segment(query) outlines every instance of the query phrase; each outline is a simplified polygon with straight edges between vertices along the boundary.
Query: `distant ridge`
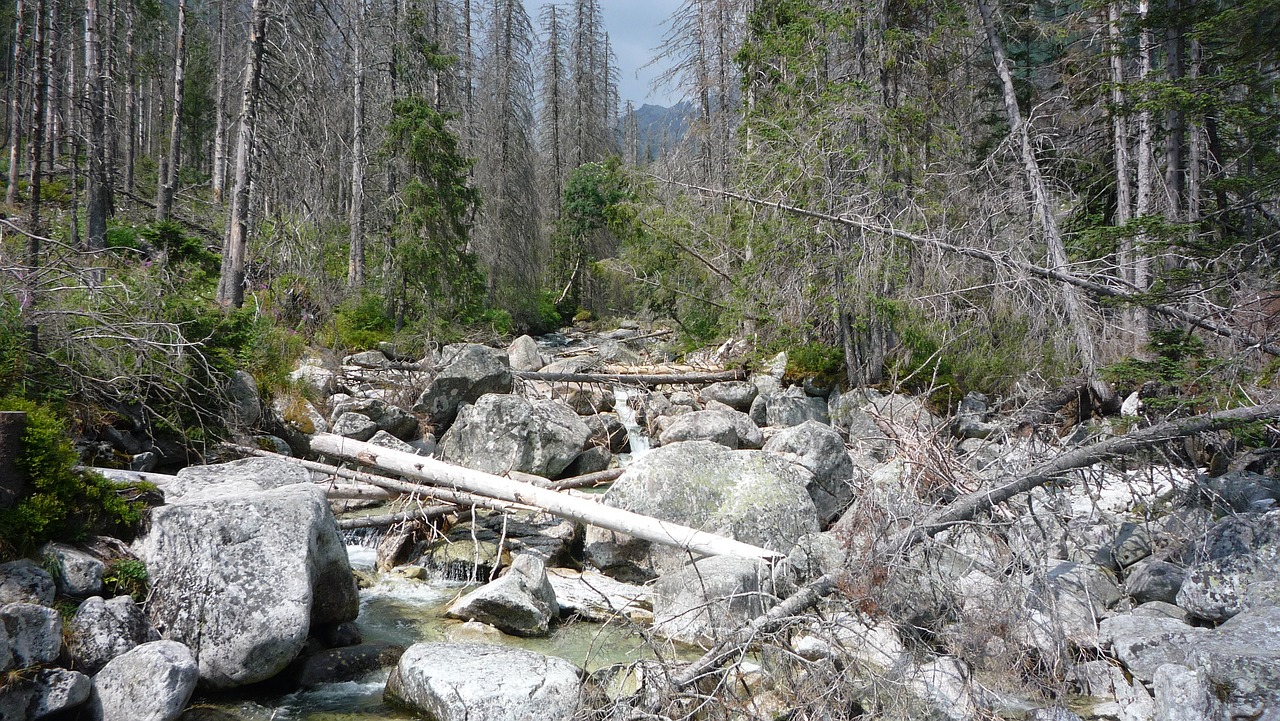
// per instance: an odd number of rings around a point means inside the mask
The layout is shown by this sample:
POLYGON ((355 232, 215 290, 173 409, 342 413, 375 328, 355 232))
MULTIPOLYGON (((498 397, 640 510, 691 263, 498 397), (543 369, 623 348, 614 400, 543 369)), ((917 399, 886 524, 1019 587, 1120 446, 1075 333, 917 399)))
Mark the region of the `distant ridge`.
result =
MULTIPOLYGON (((694 112, 694 105, 689 101, 683 101, 671 107, 649 104, 645 104, 634 111, 635 120, 638 132, 639 157, 642 162, 647 159, 655 159, 679 142, 683 137, 688 128, 690 119, 694 112)), ((624 127, 628 118, 623 118, 624 127)))

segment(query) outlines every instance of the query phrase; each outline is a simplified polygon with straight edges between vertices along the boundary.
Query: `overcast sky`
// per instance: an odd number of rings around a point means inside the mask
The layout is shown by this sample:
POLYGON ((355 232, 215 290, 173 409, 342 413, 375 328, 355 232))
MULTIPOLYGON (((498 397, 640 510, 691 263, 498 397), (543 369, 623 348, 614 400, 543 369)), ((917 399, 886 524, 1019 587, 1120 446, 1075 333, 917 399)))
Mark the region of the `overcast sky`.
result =
MULTIPOLYGON (((669 106, 680 100, 668 90, 661 90, 651 95, 650 86, 653 78, 663 70, 657 66, 640 70, 653 56, 653 50, 661 44, 665 29, 664 22, 681 4, 681 0, 600 0, 606 30, 609 34, 612 47, 618 61, 620 73, 620 93, 622 102, 632 100, 637 107, 647 103, 669 106)), ((554 0, 525 0, 529 15, 537 28, 537 19, 542 7, 554 0)))

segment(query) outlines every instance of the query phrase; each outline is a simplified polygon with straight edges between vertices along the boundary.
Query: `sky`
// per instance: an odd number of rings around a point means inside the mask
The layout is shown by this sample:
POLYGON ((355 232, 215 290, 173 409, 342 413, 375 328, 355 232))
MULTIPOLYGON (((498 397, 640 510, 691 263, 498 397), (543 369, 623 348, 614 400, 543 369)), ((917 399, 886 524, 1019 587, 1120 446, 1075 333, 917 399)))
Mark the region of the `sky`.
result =
MULTIPOLYGON (((652 58, 654 49, 660 45, 665 31, 664 21, 679 8, 683 0, 600 0, 606 30, 618 61, 620 78, 620 94, 622 102, 630 100, 638 107, 646 103, 668 106, 673 105, 681 99, 668 88, 651 94, 650 86, 654 77, 661 73, 663 68, 655 66, 639 70, 652 58)), ((536 21, 543 5, 553 4, 553 0, 526 0, 526 8, 537 29, 536 21)))

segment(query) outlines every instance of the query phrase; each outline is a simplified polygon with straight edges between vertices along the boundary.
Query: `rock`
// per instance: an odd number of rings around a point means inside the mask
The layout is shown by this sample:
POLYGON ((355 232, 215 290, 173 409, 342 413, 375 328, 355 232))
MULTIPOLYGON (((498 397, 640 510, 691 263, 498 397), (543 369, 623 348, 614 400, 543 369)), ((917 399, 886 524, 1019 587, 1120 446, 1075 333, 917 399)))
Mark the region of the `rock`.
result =
POLYGON ((619 616, 631 617, 649 615, 652 609, 652 589, 649 587, 623 583, 597 572, 589 571, 582 572, 560 568, 549 568, 546 573, 562 613, 569 612, 584 620, 603 623, 613 621, 619 616))
POLYGON ((1264 546, 1255 551, 1237 554, 1218 560, 1212 560, 1189 568, 1177 594, 1177 603, 1194 616, 1213 622, 1222 622, 1246 609, 1280 605, 1280 546, 1264 546))
POLYGON ((710 647, 725 634, 766 612, 771 605, 772 596, 767 589, 770 574, 766 565, 757 560, 719 556, 699 560, 687 567, 661 575, 654 586, 653 603, 653 631, 660 635, 687 643, 710 647))
POLYGON ((906 650, 892 625, 849 613, 837 613, 828 618, 816 618, 792 639, 792 646, 798 655, 810 660, 825 658, 844 661, 854 661, 860 668, 869 667, 883 673, 897 668, 906 656, 906 650))
POLYGON ((252 436, 252 445, 260 449, 287 457, 293 457, 293 448, 286 439, 273 435, 262 434, 252 436))
POLYGON ((1108 572, 1094 565, 1051 561, 1051 566, 1043 576, 1036 575, 1027 579, 1029 592, 1025 605, 1028 612, 1028 619, 1016 633, 1018 639, 1039 650, 1048 657, 1059 655, 1066 650, 1061 644, 1064 639, 1079 648, 1088 648, 1097 645, 1097 619, 1120 598, 1120 589, 1108 572))
POLYGON ((1174 564, 1156 559, 1149 559, 1138 563, 1129 568, 1124 585, 1125 592, 1139 605, 1152 601, 1175 602, 1179 590, 1186 575, 1186 570, 1174 564))
POLYGON ((1098 550, 1093 559, 1096 564, 1114 571, 1125 569, 1150 555, 1151 545, 1147 529, 1137 524, 1125 521, 1113 539, 1098 550))
POLYGON ((915 667, 907 676, 907 686, 937 713, 952 721, 969 721, 977 717, 978 708, 970 690, 969 671, 963 662, 951 656, 941 656, 915 667))
POLYGON ((764 451, 781 454, 806 468, 812 475, 812 480, 807 489, 822 521, 828 523, 834 521, 852 500, 853 494, 851 483, 854 473, 853 464, 845 450, 845 445, 838 432, 830 426, 814 421, 807 422, 784 429, 764 444, 764 451))
POLYGON ((54 582, 60 594, 81 598, 102 592, 102 572, 107 568, 101 561, 78 548, 62 543, 46 543, 40 550, 40 555, 45 561, 45 565, 53 570, 54 582))
POLYGON ((299 658, 285 673, 292 682, 301 687, 308 688, 323 684, 355 681, 376 670, 393 666, 404 652, 404 647, 384 642, 374 642, 327 649, 299 658))
POLYGON ((510 637, 492 626, 476 621, 468 621, 449 628, 446 632, 446 639, 451 642, 460 643, 472 642, 477 643, 502 644, 510 642, 510 637))
POLYGON ((562 472, 562 477, 574 477, 606 470, 610 467, 614 455, 606 448, 589 444, 562 472))
POLYGON ((1240 513, 1272 510, 1280 501, 1280 479, 1268 477, 1260 474, 1247 471, 1229 471, 1216 477, 1204 476, 1197 478, 1196 487, 1200 500, 1215 513, 1240 513))
POLYGON ((81 603, 69 624, 68 650, 76 668, 91 675, 96 673, 111 659, 143 643, 161 639, 142 610, 129 596, 121 596, 105 601, 96 595, 81 603))
POLYGON ((242 370, 237 370, 232 372, 223 390, 228 404, 228 422, 232 427, 247 428, 254 426, 262 417, 261 400, 256 382, 252 375, 242 370))
POLYGON ((1186 611, 1172 603, 1160 601, 1149 601, 1133 608, 1130 613, 1136 616, 1142 616, 1173 619, 1185 624, 1189 624, 1191 619, 1186 611))
POLYGON ((825 424, 829 423, 826 399, 808 396, 801 387, 791 386, 779 393, 759 395, 753 403, 749 415, 758 422, 763 415, 764 423, 758 423, 763 426, 788 427, 799 425, 807 421, 816 421, 825 424), (763 406, 763 413, 757 409, 757 405, 763 406))
POLYGON ((160 457, 157 453, 151 451, 144 452, 132 455, 129 462, 129 470, 140 472, 153 472, 159 463, 160 457))
POLYGON ((335 419, 334 424, 336 429, 338 419, 347 413, 354 413, 364 416, 374 423, 378 431, 384 431, 401 440, 408 440, 415 437, 419 429, 419 424, 416 418, 405 410, 376 398, 353 398, 334 405, 331 417, 335 419))
POLYGON ((272 409, 280 421, 300 433, 308 435, 329 432, 329 425, 323 414, 308 400, 299 396, 289 396, 279 395, 272 400, 272 409))
POLYGON ((806 583, 816 579, 824 574, 838 572, 846 566, 849 556, 847 535, 830 531, 805 535, 797 541, 787 557, 774 566, 773 582, 780 597, 788 597, 806 583))
POLYGON ((0 625, 0 674, 4 674, 14 667, 15 663, 7 633, 0 625))
POLYGON ((354 619, 358 611, 358 598, 346 551, 321 487, 306 483, 270 490, 186 501, 153 509, 149 531, 135 543, 135 552, 148 568, 152 587, 148 613, 162 636, 197 647, 201 682, 211 687, 226 688, 257 682, 274 676, 299 654, 313 624, 338 623, 354 619))
POLYGON ((1156 669, 1166 663, 1187 664, 1186 650, 1189 643, 1197 643, 1206 638, 1210 631, 1202 628, 1196 628, 1171 618, 1124 614, 1103 620, 1099 625, 1099 645, 1111 647, 1115 655, 1135 678, 1148 682, 1152 681, 1156 669))
POLYGON ((331 433, 360 441, 367 441, 377 433, 378 429, 377 424, 367 417, 359 413, 349 411, 336 416, 331 425, 331 433))
POLYGON ((265 458, 248 458, 225 463, 186 467, 178 471, 175 478, 164 490, 167 503, 185 502, 201 498, 210 498, 222 495, 234 495, 300 484, 311 485, 310 472, 295 463, 279 459, 265 458))
POLYGON ((445 347, 443 354, 443 367, 419 397, 413 408, 415 412, 427 414, 431 423, 441 427, 451 423, 462 405, 472 403, 484 395, 511 393, 513 386, 513 379, 506 354, 482 345, 472 344, 456 344, 445 347))
POLYGON ((1201 670, 1193 670, 1177 664, 1165 664, 1156 669, 1153 682, 1156 721, 1217 721, 1226 718, 1226 711, 1217 697, 1206 674, 1201 670))
POLYGON ((308 397, 322 399, 334 394, 338 389, 337 374, 331 369, 326 366, 326 362, 321 358, 313 354, 309 354, 302 357, 298 366, 288 375, 292 386, 299 388, 308 397))
POLYGON ((0 721, 36 721, 57 716, 73 709, 88 700, 93 688, 93 681, 83 673, 57 668, 42 668, 27 675, 23 675, 6 684, 0 694, 0 721))
POLYGON ((463 620, 476 620, 493 626, 509 634, 521 636, 540 636, 548 634, 550 623, 560 616, 554 590, 548 580, 543 560, 531 555, 516 555, 504 576, 469 593, 450 606, 446 615, 463 620))
POLYGON ((714 401, 722 403, 736 410, 744 413, 750 410, 752 404, 758 393, 755 385, 746 381, 726 381, 711 384, 702 388, 700 395, 704 401, 714 401))
MULTIPOLYGON (((788 553, 800 537, 818 530, 818 516, 806 489, 811 481, 806 470, 763 451, 745 450, 735 451, 707 441, 690 441, 657 448, 632 463, 604 496, 605 504, 731 537, 783 553, 788 553)), ((589 561, 604 572, 624 580, 649 577, 656 570, 682 566, 683 553, 644 542, 591 526, 587 528, 586 554, 589 561)))
POLYGON ((507 350, 511 369, 517 371, 539 371, 545 364, 536 343, 529 335, 522 335, 514 341, 507 350))
POLYGON ((13 668, 21 669, 52 662, 58 658, 62 642, 62 623, 57 611, 49 607, 19 602, 0 607, 0 627, 7 635, 13 668))
POLYGON ((619 417, 613 413, 600 413, 582 418, 591 432, 589 443, 606 448, 613 453, 623 453, 630 452, 631 446, 628 431, 619 417))
POLYGON ((693 440, 708 441, 733 449, 739 448, 739 437, 735 425, 725 413, 712 410, 703 410, 686 413, 674 418, 659 437, 659 442, 663 445, 693 440))
POLYGON ((411 454, 418 454, 418 449, 414 446, 401 440, 385 430, 379 430, 367 441, 372 445, 411 454))
POLYGON ((460 412, 455 423, 440 441, 439 452, 443 460, 477 470, 499 474, 514 470, 550 478, 557 477, 582 450, 590 436, 590 430, 574 412, 562 403, 551 401, 530 401, 518 396, 490 394, 483 396, 460 412))
POLYGON ((1245 555, 1267 546, 1280 546, 1280 510, 1259 514, 1234 514, 1223 517, 1206 529, 1211 513, 1202 509, 1188 509, 1192 517, 1185 518, 1172 514, 1160 528, 1160 533, 1171 535, 1186 542, 1169 559, 1191 566, 1209 561, 1223 560, 1236 555, 1245 555), (1197 511, 1201 516, 1195 517, 1197 511))
POLYGON ((952 425, 952 431, 957 439, 988 439, 997 436, 1001 430, 999 425, 985 422, 989 412, 986 396, 972 390, 962 399, 952 425))
POLYGON ((409 647, 388 678, 385 695, 389 701, 416 711, 436 721, 553 721, 570 719, 578 708, 580 692, 580 670, 567 661, 520 649, 484 644, 460 643, 420 643, 409 647))
POLYGON ((0 564, 0 607, 12 603, 31 603, 48 606, 53 604, 56 593, 56 585, 51 575, 37 564, 29 559, 21 559, 0 564))
POLYGON ((589 416, 613 410, 616 404, 616 398, 612 390, 606 387, 593 384, 588 386, 572 385, 557 385, 552 388, 551 393, 552 398, 563 402, 581 416, 589 416))
POLYGON ((371 368, 381 368, 387 366, 389 359, 381 350, 368 350, 345 356, 342 361, 343 365, 357 366, 371 368))
POLYGON ((199 675, 195 657, 187 646, 173 641, 153 641, 139 646, 113 659, 94 678, 94 695, 90 702, 90 710, 95 721, 172 721, 180 716, 196 687, 199 675))

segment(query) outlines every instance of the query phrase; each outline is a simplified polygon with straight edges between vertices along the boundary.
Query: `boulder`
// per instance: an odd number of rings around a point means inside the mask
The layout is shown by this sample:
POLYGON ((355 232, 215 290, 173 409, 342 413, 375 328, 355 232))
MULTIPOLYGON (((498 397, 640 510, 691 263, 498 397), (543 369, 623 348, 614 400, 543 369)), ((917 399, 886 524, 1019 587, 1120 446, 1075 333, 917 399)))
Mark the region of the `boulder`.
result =
POLYGON ((378 431, 377 424, 366 416, 357 412, 348 411, 335 416, 331 424, 331 433, 360 441, 369 441, 378 431))
POLYGON ((614 455, 605 447, 589 445, 564 469, 561 475, 565 477, 574 477, 606 470, 610 467, 614 455))
POLYGON ((306 688, 324 684, 356 681, 376 670, 393 666, 404 652, 404 647, 384 642, 372 642, 327 649, 299 658, 285 673, 294 684, 306 688))
POLYGON ((419 430, 418 419, 403 409, 376 398, 353 398, 334 405, 331 417, 335 419, 335 429, 338 419, 348 413, 360 414, 373 422, 377 430, 386 432, 399 439, 406 440, 414 438, 419 430))
POLYGON ((64 717, 63 713, 75 708, 89 699, 93 686, 92 680, 81 672, 59 668, 42 668, 30 673, 21 675, 5 685, 0 694, 0 721, 34 721, 54 717, 64 717))
POLYGON ((578 708, 580 695, 580 670, 568 661, 520 649, 487 644, 463 643, 418 643, 407 649, 388 678, 385 695, 388 701, 411 709, 435 721, 557 721, 570 719, 578 708))
POLYGON ((311 479, 309 471, 295 463, 275 458, 248 458, 225 463, 186 467, 178 471, 175 479, 163 490, 168 504, 208 497, 229 496, 299 484, 310 485, 311 479))
POLYGON ((68 650, 76 668, 91 675, 96 673, 110 660, 143 643, 160 640, 159 635, 142 610, 129 596, 120 596, 104 601, 102 597, 94 596, 81 603, 69 624, 68 650))
POLYGON ((850 613, 837 613, 827 617, 814 616, 792 639, 792 648, 799 655, 807 660, 830 659, 845 663, 852 660, 860 668, 869 668, 882 673, 896 669, 906 657, 906 649, 896 631, 890 623, 850 613))
POLYGON ((511 369, 517 371, 539 371, 545 364, 536 343, 529 335, 523 335, 513 341, 507 352, 511 369))
POLYGON ((419 454, 418 448, 398 438, 394 435, 384 430, 379 430, 367 441, 372 445, 411 454, 419 454))
POLYGON ((477 470, 498 474, 514 470, 550 478, 558 476, 580 452, 590 437, 590 429, 574 412, 561 402, 536 400, 530 401, 518 396, 490 394, 482 397, 459 413, 457 420, 440 441, 439 452, 443 460, 477 470))
POLYGON ((329 425, 323 414, 308 400, 299 396, 277 395, 272 402, 272 408, 279 421, 299 433, 309 435, 329 432, 329 425))
POLYGON ((731 449, 738 449, 739 439, 736 427, 725 413, 713 410, 703 410, 686 413, 673 418, 659 437, 659 442, 663 445, 696 440, 713 442, 731 449))
POLYGON ((1195 565, 1187 570, 1185 579, 1177 592, 1177 604, 1196 617, 1214 622, 1222 622, 1244 610, 1258 607, 1280 605, 1280 546, 1267 545, 1251 552, 1241 553, 1195 565))
POLYGON ((588 416, 613 410, 616 405, 616 397, 610 388, 593 384, 584 386, 576 385, 558 385, 553 387, 551 391, 552 398, 563 402, 581 416, 588 416))
POLYGON ((653 631, 662 636, 687 643, 708 647, 741 625, 765 613, 771 605, 772 594, 768 590, 769 570, 764 563, 757 560, 719 556, 699 560, 687 567, 662 575, 654 585, 653 602, 653 631))
POLYGON ((50 542, 44 545, 38 554, 45 559, 46 566, 50 568, 58 591, 63 595, 81 598, 101 593, 103 588, 103 575, 105 568, 103 562, 85 551, 66 544, 50 542))
POLYGON ((750 412, 751 417, 761 426, 790 427, 809 421, 816 421, 825 424, 829 423, 827 399, 808 396, 800 386, 791 386, 780 392, 760 395, 753 402, 750 412))
POLYGON ((1205 505, 1216 513, 1242 513, 1272 510, 1280 500, 1280 479, 1242 470, 1226 472, 1218 476, 1202 476, 1197 479, 1195 489, 1200 499, 1205 505))
POLYGON ((185 501, 153 509, 149 531, 135 543, 134 552, 146 564, 153 589, 148 611, 154 624, 164 637, 188 644, 197 651, 201 682, 217 689, 264 681, 280 671, 299 654, 313 624, 338 623, 354 619, 358 611, 358 598, 345 547, 322 488, 308 483, 269 490, 185 501))
POLYGON ((20 559, 0 564, 0 607, 12 603, 31 603, 48 606, 53 604, 56 594, 56 585, 51 575, 37 564, 29 559, 20 559))
POLYGON ((461 406, 474 402, 484 395, 511 393, 513 386, 513 378, 506 353, 477 344, 456 344, 446 346, 442 355, 442 369, 418 398, 413 408, 415 412, 426 414, 431 423, 438 426, 445 426, 452 422, 461 406))
POLYGON ((548 579, 543 560, 531 555, 516 555, 504 576, 467 594, 450 606, 446 614, 454 618, 479 621, 493 626, 509 634, 521 636, 542 636, 548 634, 550 623, 560 617, 555 593, 548 579))
MULTIPOLYGON (((783 553, 788 553, 800 537, 818 530, 818 515, 806 490, 811 480, 807 470, 764 451, 734 450, 706 441, 688 441, 659 448, 634 461, 604 495, 605 504, 726 536, 783 553)), ((622 580, 644 579, 660 571, 681 566, 684 554, 589 525, 586 540, 586 556, 598 568, 622 580)))
POLYGON ((750 410, 752 404, 758 393, 756 386, 746 381, 726 381, 716 383, 703 387, 699 394, 704 401, 713 401, 722 403, 736 410, 744 413, 750 410))
POLYGON ((1097 645, 1097 620, 1121 598, 1120 590, 1110 573, 1092 564, 1050 561, 1050 565, 1043 575, 1034 575, 1027 579, 1029 592, 1024 606, 1029 616, 1016 635, 1019 639, 1049 656, 1064 651, 1060 643, 1064 639, 1079 648, 1089 648, 1097 645))
POLYGON ((587 416, 583 418, 591 433, 589 443, 605 448, 614 453, 623 453, 630 452, 631 448, 628 430, 620 418, 615 413, 602 413, 587 416))
POLYGON ((971 691, 969 669, 962 661, 950 656, 940 656, 930 661, 916 666, 908 672, 906 680, 909 688, 936 713, 951 721, 968 721, 978 718, 978 706, 971 691))
POLYGON ((1123 589, 1138 604, 1156 601, 1174 603, 1186 575, 1186 569, 1168 562, 1156 559, 1149 559, 1140 562, 1128 569, 1123 589))
POLYGON ((652 608, 651 596, 653 591, 650 587, 623 583, 597 572, 589 571, 582 572, 561 568, 547 569, 547 575, 562 613, 571 613, 584 620, 602 623, 613 621, 619 615, 632 617, 648 615, 652 608))
POLYGON ((1217 697, 1206 673, 1200 669, 1193 670, 1177 664, 1166 664, 1159 667, 1154 674, 1153 685, 1156 718, 1160 721, 1217 721, 1226 718, 1226 711, 1217 697))
POLYGON ((298 388, 308 396, 313 398, 322 399, 334 394, 339 387, 337 374, 327 365, 325 360, 313 354, 308 354, 299 360, 299 366, 289 373, 289 379, 292 385, 298 388))
POLYGON ((174 641, 153 641, 139 646, 113 659, 94 677, 94 694, 89 704, 94 721, 172 721, 181 715, 197 685, 199 674, 195 657, 187 646, 174 641))
POLYGON ((247 428, 254 426, 262 417, 261 400, 256 382, 252 375, 242 370, 233 371, 223 389, 227 402, 228 422, 232 427, 247 428))
POLYGON ((807 489, 822 521, 828 523, 834 521, 853 499, 852 481, 854 474, 853 464, 846 451, 844 443, 838 432, 830 426, 814 421, 807 422, 784 429, 764 444, 764 451, 780 454, 806 468, 812 475, 812 480, 807 489))
POLYGON ((58 658, 62 642, 62 621, 57 611, 46 606, 24 603, 12 603, 0 608, 0 628, 7 636, 13 668, 22 669, 53 662, 58 658))
POLYGON ((389 360, 386 354, 379 350, 367 350, 345 356, 342 360, 342 365, 356 366, 370 368, 381 368, 386 366, 389 360))

